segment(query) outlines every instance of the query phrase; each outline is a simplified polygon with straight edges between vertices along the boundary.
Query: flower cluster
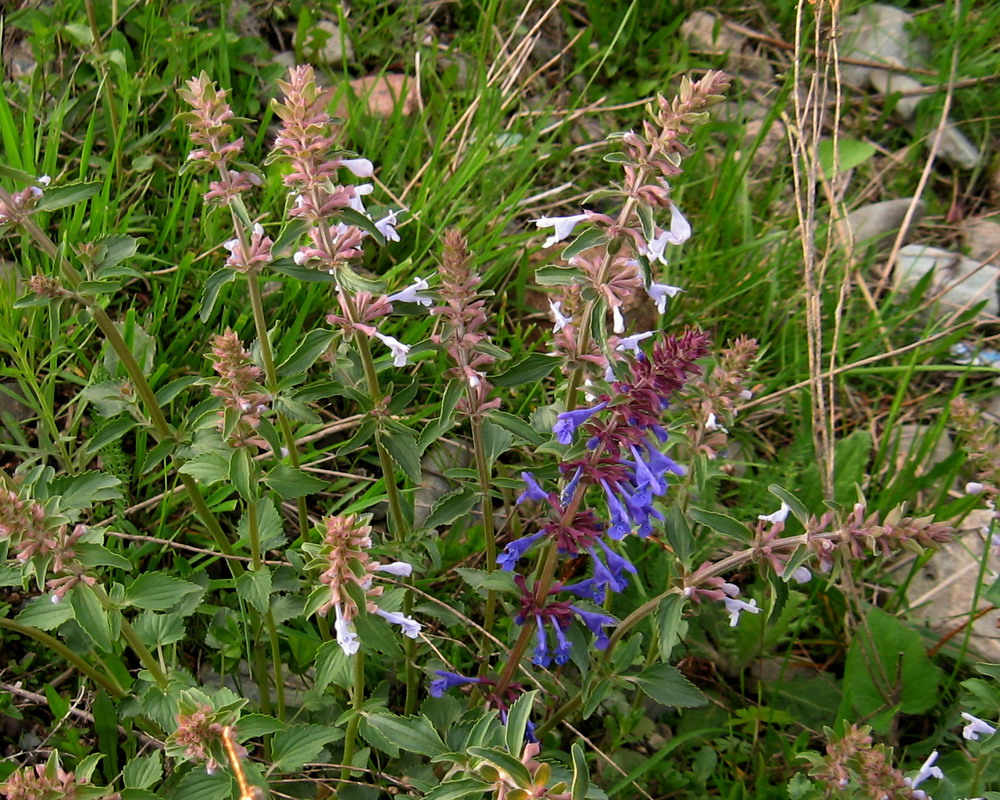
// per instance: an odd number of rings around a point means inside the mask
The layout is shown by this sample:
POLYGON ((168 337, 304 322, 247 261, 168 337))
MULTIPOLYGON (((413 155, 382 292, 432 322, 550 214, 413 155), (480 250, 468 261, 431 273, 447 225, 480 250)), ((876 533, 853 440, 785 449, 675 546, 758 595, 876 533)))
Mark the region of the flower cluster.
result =
POLYGON ((219 424, 220 429, 230 429, 232 439, 238 444, 257 444, 263 446, 263 441, 253 433, 260 423, 262 415, 268 410, 271 399, 260 384, 262 370, 252 362, 251 354, 243 346, 237 334, 228 327, 224 334, 212 336, 212 350, 208 357, 213 361, 213 368, 220 378, 211 389, 211 393, 222 400, 226 410, 222 414, 219 424), (235 423, 227 426, 225 418, 227 414, 235 416, 235 423))
POLYGON ((179 713, 176 718, 177 728, 170 736, 169 743, 174 748, 179 748, 186 758, 199 762, 205 762, 207 771, 211 774, 217 770, 218 762, 213 753, 221 739, 224 726, 219 720, 219 713, 211 705, 203 704, 192 710, 179 713))
MULTIPOLYGON (((75 800, 78 796, 77 789, 84 782, 78 782, 73 773, 63 770, 53 752, 53 757, 46 763, 17 769, 4 782, 0 783, 0 794, 8 800, 75 800)), ((87 787, 87 797, 94 797, 103 795, 98 788, 94 794, 95 787, 87 787)))
POLYGON ((421 625, 409 616, 380 608, 374 600, 383 594, 383 586, 373 586, 373 575, 380 572, 402 577, 410 576, 413 567, 404 561, 381 565, 372 559, 368 552, 372 544, 371 535, 372 529, 366 520, 354 515, 324 517, 324 542, 319 545, 302 545, 313 558, 308 566, 322 569, 318 580, 327 588, 318 590, 316 612, 325 615, 334 610, 336 639, 341 648, 350 656, 360 649, 360 641, 352 623, 363 608, 366 612, 375 614, 400 627, 405 636, 416 639, 420 634, 421 625))
POLYGON ((492 385, 485 379, 484 370, 495 361, 495 357, 477 347, 488 338, 482 330, 486 323, 485 300, 476 290, 481 280, 469 267, 470 256, 465 238, 459 231, 452 229, 445 233, 439 292, 442 302, 431 309, 431 314, 442 317, 445 322, 445 332, 432 337, 435 343, 442 344, 455 366, 445 374, 466 381, 473 392, 474 404, 465 395, 459 402, 459 410, 470 415, 481 415, 488 410, 499 406, 499 399, 489 400, 492 385))
MULTIPOLYGON (((510 683, 501 690, 496 681, 484 676, 470 677, 446 670, 437 670, 433 673, 437 676, 429 685, 429 694, 433 697, 441 697, 447 691, 465 685, 476 686, 482 691, 487 707, 497 709, 502 722, 506 724, 508 711, 511 705, 525 689, 524 685, 516 682, 510 683)), ((535 734, 536 726, 528 719, 526 727, 525 737, 528 742, 537 742, 535 734)))
POLYGON ((21 190, 10 194, 0 189, 0 226, 10 223, 18 224, 24 221, 30 214, 43 194, 43 187, 47 187, 51 181, 51 177, 47 175, 42 175, 37 180, 36 184, 28 186, 21 190))
POLYGON ((244 192, 263 183, 260 172, 249 165, 235 161, 243 149, 244 142, 242 137, 231 139, 234 132, 232 122, 237 121, 227 100, 228 90, 220 90, 204 71, 197 77, 187 81, 187 88, 179 90, 178 95, 192 107, 193 111, 180 114, 177 118, 188 125, 194 149, 189 153, 182 172, 194 167, 218 171, 219 179, 211 182, 204 197, 205 203, 223 205, 232 202, 244 192))

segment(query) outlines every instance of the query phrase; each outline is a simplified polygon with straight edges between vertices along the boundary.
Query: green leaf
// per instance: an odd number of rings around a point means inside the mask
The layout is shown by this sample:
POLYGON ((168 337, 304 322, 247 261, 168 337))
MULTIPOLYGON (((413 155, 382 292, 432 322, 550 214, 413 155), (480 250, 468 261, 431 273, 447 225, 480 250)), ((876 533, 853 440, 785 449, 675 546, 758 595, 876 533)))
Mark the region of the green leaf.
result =
POLYGON ((171 794, 172 797, 188 800, 229 800, 233 797, 234 783, 228 771, 219 770, 213 774, 209 774, 202 765, 194 765, 178 782, 171 794))
POLYGON ((237 272, 227 267, 223 267, 212 274, 205 282, 200 304, 199 318, 202 323, 207 323, 211 317, 216 302, 223 286, 236 278, 237 272))
POLYGON ((423 524, 424 528, 431 529, 450 524, 456 520, 467 515, 481 500, 481 495, 468 487, 464 487, 458 490, 449 493, 443 496, 436 501, 430 514, 423 524))
POLYGON ((101 189, 101 182, 82 182, 67 184, 46 190, 36 206, 36 210, 47 211, 52 211, 82 202, 99 193, 101 189))
POLYGON ((390 742, 401 750, 432 757, 440 754, 448 750, 428 718, 422 715, 407 717, 402 717, 386 712, 381 713, 364 713, 364 719, 390 742))
POLYGON ((493 410, 486 415, 486 419, 492 423, 504 428, 530 444, 538 445, 548 440, 538 433, 531 425, 521 418, 506 412, 493 410))
MULTIPOLYGON (((384 246, 386 243, 384 236, 372 220, 368 216, 350 208, 343 208, 338 211, 339 221, 349 225, 353 225, 360 228, 370 234, 380 246, 384 246)), ((384 288, 377 288, 376 292, 384 291, 384 288)), ((345 269, 344 273, 350 269, 345 269)))
POLYGON ((853 505, 857 497, 856 486, 864 484, 867 467, 871 459, 873 446, 870 431, 858 430, 835 443, 834 500, 849 507, 853 505))
POLYGON ((137 756, 131 759, 125 766, 123 770, 123 775, 125 786, 132 789, 147 789, 161 779, 163 771, 161 752, 154 749, 149 756, 137 756))
POLYGON ((102 689, 95 694, 91 706, 91 712, 94 718, 94 728, 97 734, 97 738, 99 751, 107 756, 102 766, 105 776, 109 780, 113 780, 119 771, 119 758, 118 747, 120 736, 118 729, 119 720, 117 707, 106 691, 102 689))
POLYGON ((679 640, 682 621, 682 615, 686 600, 681 594, 671 594, 664 598, 658 607, 657 614, 659 649, 661 660, 665 662, 669 659, 672 650, 679 640))
POLYGON ((561 257, 563 260, 568 261, 574 257, 587 250, 605 243, 607 240, 607 234, 601 229, 596 227, 587 229, 574 239, 572 243, 563 250, 561 257))
MULTIPOLYGON (((505 387, 522 385, 528 383, 536 383, 549 375, 561 362, 560 358, 537 353, 533 353, 504 372, 490 378, 490 382, 499 387, 505 387)), ((489 416, 494 417, 499 412, 492 412, 489 416)))
POLYGON ((80 625, 100 649, 106 652, 112 652, 113 648, 110 625, 107 613, 94 593, 90 588, 80 584, 71 594, 70 599, 76 619, 80 625))
POLYGON ((194 583, 182 580, 161 572, 153 572, 140 574, 125 591, 125 601, 134 608, 150 611, 165 611, 175 607, 189 594, 204 592, 204 588, 194 583))
POLYGON ((314 685, 318 689, 324 689, 332 683, 347 690, 352 687, 352 660, 334 640, 322 643, 315 656, 315 667, 316 671, 314 685))
POLYGON ((810 518, 810 513, 804 504, 793 494, 777 484, 772 484, 768 486, 768 491, 781 501, 788 505, 794 516, 805 526, 810 518))
POLYGON ((666 664, 655 664, 634 677, 626 676, 628 680, 635 682, 650 698, 664 705, 680 708, 690 708, 702 706, 707 702, 705 696, 674 667, 666 664))
POLYGON ((99 502, 105 502, 121 498, 121 492, 116 488, 122 483, 117 477, 105 473, 94 471, 90 471, 81 474, 64 476, 54 479, 50 485, 50 495, 61 495, 61 508, 86 509, 99 502))
POLYGON ((252 500, 256 497, 255 481, 250 477, 256 473, 256 469, 247 450, 242 447, 233 451, 230 464, 229 479, 240 495, 246 500, 252 500))
POLYGON ((237 594, 252 605, 256 610, 263 614, 269 610, 272 585, 271 572, 265 565, 258 569, 245 571, 237 580, 236 584, 237 594))
POLYGON ((54 719, 58 721, 62 720, 68 715, 71 704, 69 700, 59 695, 55 688, 49 684, 45 684, 44 690, 50 710, 54 719))
POLYGON ((835 151, 833 139, 822 139, 817 146, 817 157, 826 180, 830 180, 834 175, 834 153, 838 156, 837 169, 842 173, 859 166, 873 156, 876 151, 875 146, 867 142, 841 138, 837 142, 837 146, 835 151))
POLYGON ((585 800, 590 788, 590 778, 585 756, 582 748, 578 742, 573 742, 571 746, 572 761, 573 767, 573 775, 571 793, 571 800, 585 800))
POLYGON ((106 446, 116 441, 138 425, 138 421, 130 417, 112 421, 103 426, 93 438, 87 441, 83 451, 89 457, 94 457, 106 446))
POLYGON ((535 270, 535 283, 541 286, 582 285, 588 281, 586 275, 577 267, 549 265, 540 267, 535 270))
MULTIPOLYGON (((511 777, 516 785, 526 789, 532 786, 533 781, 527 767, 517 758, 505 751, 497 748, 490 748, 470 746, 466 749, 469 754, 495 766, 499 770, 505 772, 511 777)), ((520 745, 517 752, 524 746, 520 745)))
POLYGON ((484 420, 481 428, 487 465, 491 467, 500 455, 508 451, 513 443, 513 435, 506 429, 487 420, 484 420))
POLYGON ((383 433, 379 435, 379 439, 395 462, 400 466, 414 485, 420 485, 422 478, 422 472, 420 463, 419 450, 415 438, 408 433, 383 433))
POLYGON ((263 481, 283 499, 288 500, 295 499, 315 493, 327 487, 329 482, 318 478, 299 468, 284 464, 280 464, 265 475, 263 481))
POLYGON ((317 328, 309 331, 294 352, 281 364, 277 368, 278 378, 285 378, 302 374, 308 371, 319 357, 327 350, 334 338, 334 332, 317 328))
POLYGON ((342 730, 327 725, 309 724, 299 724, 274 734, 272 741, 272 760, 281 771, 299 771, 307 762, 316 761, 325 745, 343 738, 344 734, 342 730))
POLYGON ((699 508, 691 507, 688 514, 697 522, 715 531, 735 539, 741 543, 748 544, 751 540, 751 531, 745 524, 728 515, 699 508))
POLYGON ((534 701, 538 694, 538 689, 524 693, 510 706, 504 731, 505 743, 509 752, 513 754, 521 754, 524 744, 524 736, 533 706, 534 701))
POLYGON ((229 461, 220 454, 210 452, 201 454, 186 462, 179 468, 179 472, 189 475, 205 485, 210 485, 229 478, 229 461))
POLYGON ((236 726, 238 740, 242 741, 267 735, 275 732, 284 730, 287 726, 282 722, 273 717, 262 714, 249 714, 240 718, 236 726))
POLYGON ((501 570, 496 570, 492 572, 471 568, 460 567, 455 569, 464 581, 477 590, 492 590, 515 595, 521 594, 511 573, 501 570))
POLYGON ((652 241, 655 237, 655 221, 651 207, 645 203, 638 203, 636 207, 640 222, 643 235, 647 242, 652 241))
POLYGON ((74 611, 72 605, 67 602, 53 603, 48 595, 43 595, 33 601, 16 616, 14 621, 46 631, 53 630, 74 617, 74 611))
POLYGON ((456 800, 493 791, 493 785, 480 780, 467 778, 458 780, 446 781, 438 785, 424 796, 423 800, 456 800))
MULTIPOLYGON (((130 788, 124 788, 119 794, 120 800, 166 800, 162 796, 146 789, 130 788)), ((78 791, 78 797, 79 795, 79 788, 78 791)))
POLYGON ((196 376, 186 376, 172 381, 159 389, 155 394, 155 398, 159 406, 166 406, 182 392, 188 388, 196 384, 200 379, 196 376))
POLYGON ((132 258, 138 251, 139 240, 131 236, 116 235, 104 237, 96 242, 96 257, 93 265, 99 269, 98 275, 99 279, 104 273, 127 259, 132 258))

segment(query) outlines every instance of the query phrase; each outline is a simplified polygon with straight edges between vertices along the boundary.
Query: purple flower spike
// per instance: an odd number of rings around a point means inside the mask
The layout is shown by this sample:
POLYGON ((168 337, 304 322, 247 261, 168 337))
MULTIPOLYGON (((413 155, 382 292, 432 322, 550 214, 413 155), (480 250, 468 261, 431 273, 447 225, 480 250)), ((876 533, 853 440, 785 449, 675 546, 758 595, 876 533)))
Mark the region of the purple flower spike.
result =
POLYGON ((581 599, 589 600, 599 605, 603 603, 605 598, 606 593, 605 586, 594 578, 588 578, 576 583, 563 586, 561 590, 568 592, 581 599))
POLYGON ((628 572, 633 574, 637 573, 636 567, 627 559, 609 548, 603 541, 598 541, 605 554, 605 558, 609 569, 620 578, 623 582, 627 583, 624 577, 623 573, 628 572))
POLYGON ((578 467, 574 475, 567 484, 564 489, 561 496, 561 501, 564 506, 568 506, 576 490, 582 476, 582 468, 578 467))
POLYGON ((535 615, 537 645, 534 653, 533 662, 536 666, 547 667, 551 664, 552 660, 548 647, 547 635, 545 629, 543 621, 540 615, 535 615))
POLYGON ((560 413, 553 430, 558 442, 565 445, 571 444, 575 433, 578 427, 586 422, 591 415, 602 410, 609 404, 607 400, 593 407, 574 410, 560 413))
POLYGON ((574 605, 570 608, 579 616, 581 620, 591 633, 596 637, 595 646, 598 650, 603 650, 607 648, 609 644, 609 638, 603 630, 604 626, 614 625, 615 621, 612 617, 595 612, 588 612, 574 605))
POLYGON ((605 480, 601 479, 600 483, 604 489, 610 517, 610 524, 608 532, 612 539, 621 540, 631 531, 632 525, 627 511, 621 500, 605 480))
POLYGON ((521 538, 509 543, 505 548, 504 552, 497 557, 497 564, 505 571, 513 571, 515 568, 519 559, 534 545, 536 541, 544 535, 546 531, 542 530, 534 534, 521 538))
POLYGON ((548 495, 540 486, 535 479, 533 473, 525 471, 520 474, 527 487, 518 498, 516 503, 520 504, 528 500, 539 501, 547 500, 548 495))
POLYGON ((430 683, 429 692, 432 697, 441 697, 444 692, 461 685, 481 682, 478 677, 466 677, 456 673, 442 670, 439 670, 434 673, 439 677, 430 683))
POLYGON ((569 661, 572 648, 572 644, 566 637, 562 627, 557 621, 553 627, 558 644, 555 656, 555 662, 559 665, 564 665, 569 661))

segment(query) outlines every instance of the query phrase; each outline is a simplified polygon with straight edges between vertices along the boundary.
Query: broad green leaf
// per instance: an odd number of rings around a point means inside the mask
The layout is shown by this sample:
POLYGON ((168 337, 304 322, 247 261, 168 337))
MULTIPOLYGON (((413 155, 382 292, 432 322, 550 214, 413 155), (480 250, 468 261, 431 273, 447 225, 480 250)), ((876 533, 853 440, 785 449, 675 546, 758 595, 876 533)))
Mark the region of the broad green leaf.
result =
POLYGON ((542 286, 574 285, 572 284, 582 285, 588 281, 585 275, 578 267, 548 265, 535 269, 535 283, 542 286))
POLYGON ((98 433, 91 439, 87 441, 83 450, 90 458, 97 455, 103 448, 119 439, 138 425, 138 421, 129 417, 111 421, 102 427, 98 433))
POLYGON ((172 797, 187 800, 230 800, 234 795, 234 782, 227 770, 218 770, 214 774, 210 774, 205 770, 204 765, 194 765, 178 782, 172 793, 172 797))
POLYGON ((590 778, 585 756, 582 748, 578 742, 573 742, 571 746, 571 750, 573 769, 573 776, 571 790, 571 800, 585 800, 590 788, 590 778))
POLYGON ((16 616, 14 621, 46 631, 53 630, 74 617, 74 611, 72 605, 65 600, 54 604, 49 596, 43 595, 33 601, 16 616))
POLYGON ((237 580, 236 584, 237 594, 243 599, 248 602, 260 613, 266 613, 270 607, 270 603, 272 587, 271 572, 266 566, 262 566, 255 570, 251 569, 244 572, 237 580))
POLYGON ((504 428, 529 443, 537 446, 547 440, 537 432, 531 425, 521 418, 505 412, 493 410, 486 415, 486 419, 492 423, 504 428))
POLYGON ((423 800, 460 800, 464 798, 474 796, 493 791, 494 786, 477 779, 468 778, 456 780, 446 781, 438 785, 424 796, 423 800))
POLYGON ((443 496, 436 501, 430 514, 423 524, 424 528, 431 529, 450 524, 456 520, 467 515, 482 499, 480 494, 468 487, 464 487, 443 496))
POLYGON ((116 235, 104 237, 96 242, 96 257, 93 265, 99 269, 98 277, 102 276, 105 272, 125 260, 133 257, 138 250, 139 240, 131 236, 116 235))
POLYGON ((487 420, 484 420, 481 427, 487 466, 491 467, 500 455, 508 451, 513 443, 513 435, 506 429, 487 420))
POLYGON ((378 437, 392 458, 403 470, 411 482, 415 485, 420 485, 422 478, 422 472, 420 463, 419 450, 417 443, 413 436, 408 433, 383 433, 378 437))
POLYGON ((215 272, 206 280, 200 303, 199 318, 202 323, 208 322, 211 317, 216 301, 223 286, 237 278, 237 272, 227 267, 223 267, 215 272))
POLYGON ((118 487, 122 482, 113 475, 95 471, 89 471, 81 474, 63 476, 52 481, 49 490, 51 495, 61 495, 61 508, 87 509, 96 503, 119 499, 122 495, 118 487))
POLYGON ((594 247, 604 244, 607 240, 606 232, 597 227, 587 229, 574 239, 572 243, 563 250, 561 257, 563 260, 568 261, 583 252, 594 247))
POLYGON ((735 539, 744 544, 748 544, 752 539, 750 530, 745 524, 728 515, 699 508, 691 507, 688 514, 697 522, 717 532, 735 539))
POLYGON ((690 708, 702 706, 707 702, 705 696, 674 667, 666 664, 655 664, 635 676, 627 676, 629 680, 635 682, 652 699, 664 705, 680 708, 690 708))
POLYGON ((205 485, 210 485, 227 479, 229 474, 229 461, 221 455, 216 453, 202 453, 183 464, 178 471, 189 475, 205 485))
POLYGON ((111 652, 113 648, 110 625, 107 613, 94 593, 90 588, 80 584, 70 595, 70 601, 73 607, 75 617, 80 625, 100 649, 106 652, 111 652))
MULTIPOLYGON (((535 353, 528 356, 504 372, 490 378, 490 382, 499 387, 517 386, 529 383, 536 383, 549 375, 561 362, 561 358, 535 353)), ((496 412, 491 412, 490 417, 496 416, 496 412)))
POLYGON ((537 689, 523 693, 511 706, 508 712, 504 733, 506 746, 509 752, 515 754, 519 754, 523 751, 525 733, 532 709, 534 701, 538 694, 537 689))
POLYGON ((352 660, 334 640, 322 643, 315 656, 315 675, 314 686, 318 689, 324 689, 332 683, 347 690, 352 687, 352 660))
MULTIPOLYGON (((520 760, 509 753, 498 748, 490 748, 470 746, 467 751, 470 755, 483 760, 493 765, 499 770, 508 774, 519 787, 527 789, 532 786, 532 778, 527 768, 520 760)), ((520 745, 517 752, 524 746, 520 745)))
POLYGON ((331 330, 314 329, 308 332, 294 352, 281 364, 277 368, 278 378, 285 378, 302 374, 309 370, 322 353, 327 350, 334 338, 334 334, 331 330))
POLYGON ((262 714, 249 714, 240 718, 236 726, 238 740, 242 742, 248 739, 264 736, 275 732, 284 730, 287 726, 282 722, 273 717, 262 714))
POLYGON ((163 771, 161 752, 154 749, 149 756, 135 756, 124 766, 123 775, 125 786, 132 789, 147 789, 161 779, 163 771))
POLYGON ((50 710, 54 719, 58 721, 62 720, 68 715, 71 704, 70 700, 61 696, 51 684, 45 684, 44 690, 50 710))
POLYGON ((316 761, 325 745, 343 738, 344 732, 340 729, 328 725, 308 724, 291 725, 286 730, 275 733, 272 739, 272 760, 281 771, 299 771, 307 762, 316 761))
POLYGON ((875 146, 867 142, 840 138, 835 149, 833 139, 822 139, 817 146, 817 156, 826 180, 830 180, 834 175, 834 157, 836 152, 838 162, 836 166, 839 172, 845 172, 862 164, 874 155, 876 151, 875 146))
POLYGON ((284 464, 280 464, 265 475, 263 482, 276 492, 282 499, 289 500, 315 493, 327 487, 329 483, 299 468, 284 464))
POLYGON ((678 594, 671 594, 664 598, 659 605, 657 612, 658 638, 660 657, 663 662, 667 662, 674 647, 679 640, 682 623, 682 614, 686 601, 684 597, 678 594))
POLYGON ((235 449, 230 462, 229 479, 238 492, 245 500, 252 501, 256 498, 256 466, 252 463, 250 453, 244 448, 235 449))
POLYGON ((477 590, 493 590, 515 595, 521 594, 511 573, 501 570, 496 570, 492 572, 471 568, 460 567, 456 569, 462 580, 477 590))
POLYGON ((153 572, 140 574, 125 591, 125 602, 136 608, 149 611, 166 611, 174 607, 190 594, 203 592, 204 588, 197 584, 182 580, 161 572, 153 572))
POLYGON ((431 757, 444 753, 447 749, 437 732, 425 716, 402 717, 386 712, 380 713, 367 713, 363 715, 368 724, 377 730, 390 742, 401 750, 431 757))
POLYGON ((82 182, 67 184, 46 190, 36 206, 36 210, 51 211, 82 202, 99 193, 101 188, 101 182, 82 182))
POLYGON ((809 521, 810 514, 805 505, 793 494, 777 484, 772 484, 768 486, 768 491, 787 505, 795 517, 804 525, 809 521))

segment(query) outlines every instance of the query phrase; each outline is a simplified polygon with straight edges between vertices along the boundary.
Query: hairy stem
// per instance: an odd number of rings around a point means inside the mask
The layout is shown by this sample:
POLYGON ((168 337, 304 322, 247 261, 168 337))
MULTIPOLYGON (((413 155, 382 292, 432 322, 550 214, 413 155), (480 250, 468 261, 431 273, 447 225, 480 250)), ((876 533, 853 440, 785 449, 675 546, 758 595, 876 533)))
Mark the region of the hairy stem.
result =
MULTIPOLYGON (((161 690, 166 690, 169 685, 169 681, 158 661, 152 654, 126 619, 121 618, 121 632, 122 636, 161 690)), ((115 610, 107 594, 99 584, 92 586, 88 585, 88 589, 94 594, 106 612, 115 610)))
MULTIPOLYGON (((486 571, 491 572, 495 571, 497 554, 494 519, 492 503, 491 471, 487 460, 483 438, 481 418, 473 416, 471 423, 474 452, 482 497, 483 526, 486 549, 486 571)), ((488 635, 492 632, 497 601, 497 592, 491 588, 488 592, 483 627, 488 635)), ((470 407, 472 406, 473 399, 471 389, 469 393, 470 407)), ((483 660, 483 669, 487 664, 483 660)))
POLYGON ((352 692, 352 706, 354 713, 350 719, 345 734, 345 739, 343 759, 344 767, 341 773, 341 781, 349 780, 351 769, 350 769, 355 750, 355 742, 361 718, 361 711, 364 703, 365 685, 363 651, 359 650, 353 657, 354 665, 354 682, 352 692))

